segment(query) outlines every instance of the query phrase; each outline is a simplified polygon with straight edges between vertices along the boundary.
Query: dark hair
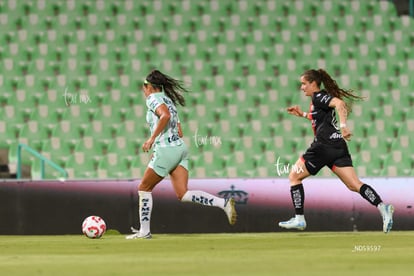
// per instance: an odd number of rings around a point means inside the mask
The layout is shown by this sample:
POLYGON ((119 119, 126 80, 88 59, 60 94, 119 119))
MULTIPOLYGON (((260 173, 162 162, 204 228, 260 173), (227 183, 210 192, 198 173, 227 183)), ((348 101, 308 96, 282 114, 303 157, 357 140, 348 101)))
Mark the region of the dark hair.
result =
POLYGON ((185 100, 182 94, 184 92, 190 92, 183 86, 183 82, 175 79, 169 76, 162 73, 158 70, 152 70, 145 79, 154 86, 164 91, 164 92, 173 102, 176 106, 177 103, 184 107, 185 104, 185 100))
POLYGON ((347 110, 350 113, 352 109, 352 103, 356 100, 362 100, 363 98, 353 93, 353 90, 347 90, 340 88, 335 80, 331 78, 331 77, 325 70, 321 69, 316 70, 312 69, 305 71, 302 75, 307 81, 311 82, 316 81, 319 88, 323 84, 325 89, 329 95, 333 96, 345 101, 347 110))

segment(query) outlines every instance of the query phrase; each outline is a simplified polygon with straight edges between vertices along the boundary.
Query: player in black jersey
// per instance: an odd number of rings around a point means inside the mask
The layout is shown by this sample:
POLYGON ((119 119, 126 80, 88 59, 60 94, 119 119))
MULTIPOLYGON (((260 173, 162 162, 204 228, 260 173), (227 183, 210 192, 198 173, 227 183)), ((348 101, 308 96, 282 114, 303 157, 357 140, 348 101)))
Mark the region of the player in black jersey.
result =
POLYGON ((379 209, 383 219, 383 231, 386 233, 391 230, 393 221, 392 217, 394 209, 392 205, 383 203, 380 197, 374 189, 360 180, 357 175, 353 167, 352 160, 345 140, 349 141, 352 134, 346 124, 347 116, 350 111, 350 103, 354 100, 361 98, 353 94, 351 90, 345 90, 337 86, 337 84, 325 70, 321 69, 317 70, 306 70, 301 77, 301 90, 308 96, 312 98, 309 112, 304 112, 297 106, 292 106, 287 109, 288 113, 294 115, 305 118, 311 121, 315 137, 313 142, 303 155, 299 158, 294 167, 301 169, 292 170, 289 175, 291 196, 296 215, 292 219, 278 223, 281 228, 303 230, 307 227, 304 215, 304 201, 305 195, 302 180, 311 175, 316 175, 324 166, 328 166, 341 180, 351 191, 359 192, 363 198, 379 209), (339 122, 339 126, 335 115, 338 114, 339 122), (325 89, 320 89, 322 83, 325 89))

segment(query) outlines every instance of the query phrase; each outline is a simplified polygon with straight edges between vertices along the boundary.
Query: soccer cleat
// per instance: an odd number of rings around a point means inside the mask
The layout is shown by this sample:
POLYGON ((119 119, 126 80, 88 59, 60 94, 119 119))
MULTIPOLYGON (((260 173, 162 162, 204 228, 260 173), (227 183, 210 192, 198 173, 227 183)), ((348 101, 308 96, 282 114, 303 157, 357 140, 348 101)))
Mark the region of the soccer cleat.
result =
POLYGON ((129 239, 151 239, 152 237, 151 233, 149 232, 145 234, 141 234, 140 231, 132 227, 131 226, 131 231, 134 233, 130 235, 128 235, 124 238, 129 239))
POLYGON ((225 201, 224 206, 224 210, 228 218, 229 223, 230 225, 234 225, 236 223, 237 219, 237 215, 235 207, 235 200, 232 198, 226 198, 225 201))
POLYGON ((291 229, 304 230, 306 227, 306 223, 305 219, 299 219, 295 217, 294 217, 290 219, 290 220, 282 222, 279 222, 279 226, 286 229, 291 229))
POLYGON ((390 232, 391 228, 392 230, 393 220, 393 215, 394 209, 393 205, 389 204, 383 204, 383 206, 381 206, 380 210, 383 220, 383 232, 386 233, 390 232))

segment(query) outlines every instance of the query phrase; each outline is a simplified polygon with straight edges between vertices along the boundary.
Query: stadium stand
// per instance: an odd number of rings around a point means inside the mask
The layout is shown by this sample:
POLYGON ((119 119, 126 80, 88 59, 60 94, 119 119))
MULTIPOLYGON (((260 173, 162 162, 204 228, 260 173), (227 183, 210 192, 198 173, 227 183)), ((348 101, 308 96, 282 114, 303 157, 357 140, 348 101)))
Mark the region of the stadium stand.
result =
MULTIPOLYGON (((359 91, 367 100, 355 103, 350 121, 355 137, 349 144, 359 176, 414 176, 414 155, 409 147, 413 145, 414 129, 413 111, 414 101, 414 18, 398 16, 395 6, 390 1, 268 0, 204 0, 198 1, 184 0, 156 1, 132 0, 55 0, 0 1, 0 103, 0 147, 8 151, 7 165, 15 168, 17 143, 25 143, 64 167, 72 178, 136 178, 142 176, 149 157, 140 151, 140 145, 148 135, 145 119, 146 106, 141 91, 142 80, 151 69, 156 68, 186 82, 193 91, 187 95, 187 107, 179 109, 186 139, 191 151, 191 177, 279 177, 275 165, 278 159, 285 164, 292 164, 313 139, 310 125, 288 115, 283 111, 288 105, 297 104, 306 109, 310 102, 300 93, 298 77, 305 69, 322 67, 333 73, 340 85, 359 91)), ((34 159, 24 158, 24 164, 32 167, 32 176, 40 166, 34 159)), ((47 178, 57 177, 53 171, 48 169, 47 178)), ((323 170, 320 176, 330 176, 330 170, 323 170)))

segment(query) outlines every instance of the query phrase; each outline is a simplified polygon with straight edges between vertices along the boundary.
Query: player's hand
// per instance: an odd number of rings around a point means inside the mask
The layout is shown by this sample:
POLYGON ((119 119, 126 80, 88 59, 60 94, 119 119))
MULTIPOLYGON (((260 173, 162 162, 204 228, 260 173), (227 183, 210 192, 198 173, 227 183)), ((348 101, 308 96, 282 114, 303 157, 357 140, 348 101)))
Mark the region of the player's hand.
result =
POLYGON ((152 147, 153 143, 154 143, 155 139, 151 137, 152 138, 150 138, 143 144, 142 148, 144 152, 148 152, 152 147))
POLYGON ((350 130, 346 127, 342 127, 344 128, 341 128, 341 132, 343 137, 346 141, 350 141, 351 139, 352 134, 350 130))
POLYGON ((288 107, 287 110, 288 113, 294 115, 301 117, 303 114, 303 112, 298 105, 296 105, 294 106, 288 107))

